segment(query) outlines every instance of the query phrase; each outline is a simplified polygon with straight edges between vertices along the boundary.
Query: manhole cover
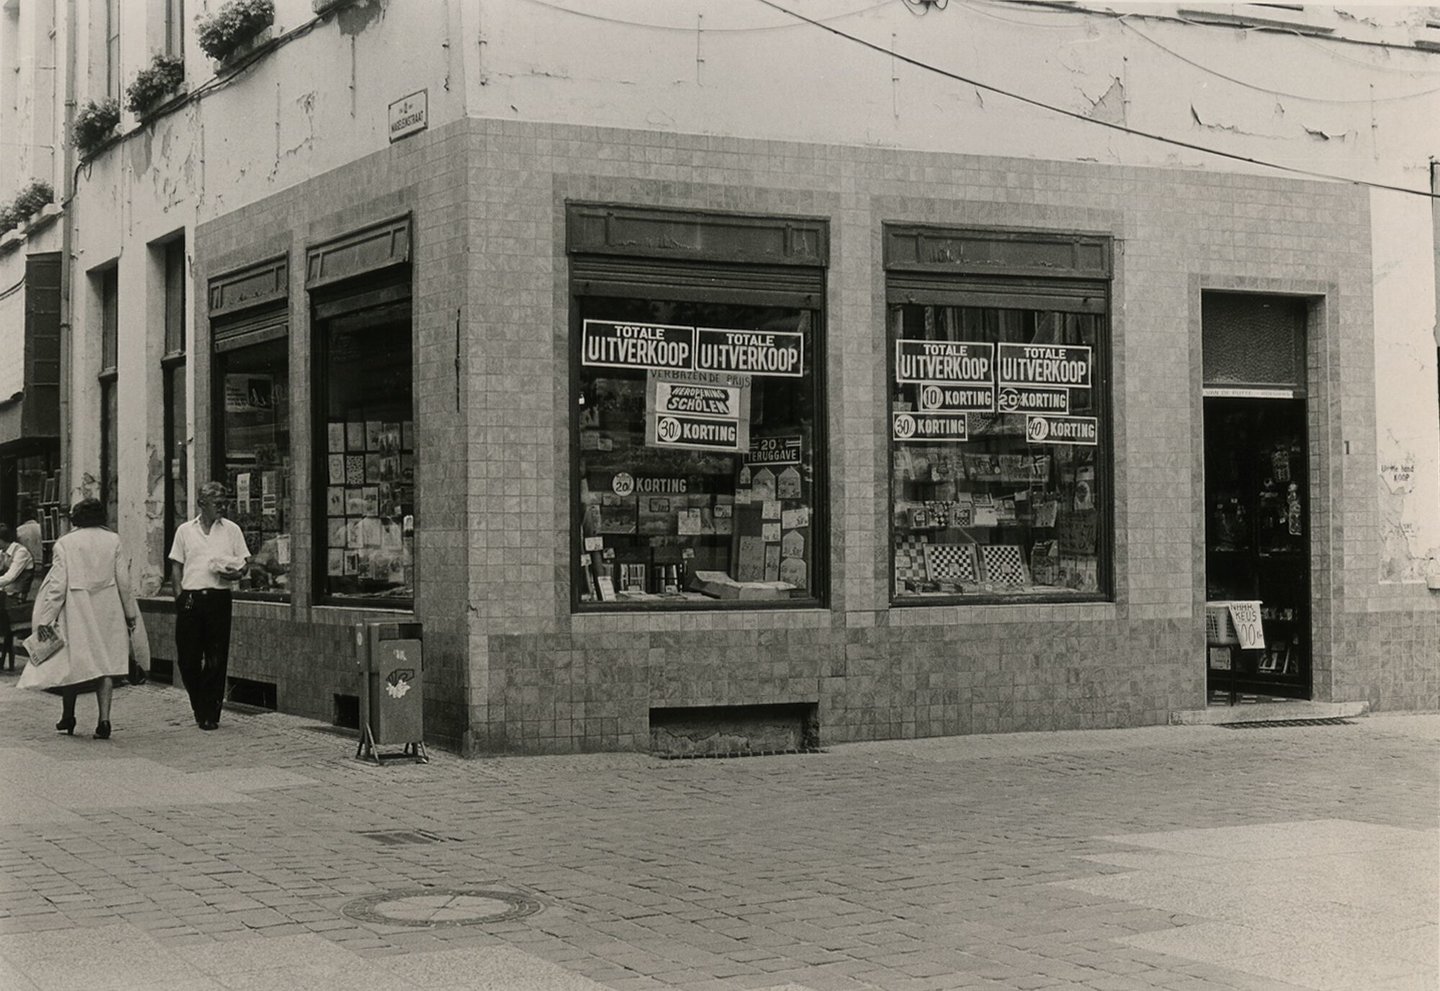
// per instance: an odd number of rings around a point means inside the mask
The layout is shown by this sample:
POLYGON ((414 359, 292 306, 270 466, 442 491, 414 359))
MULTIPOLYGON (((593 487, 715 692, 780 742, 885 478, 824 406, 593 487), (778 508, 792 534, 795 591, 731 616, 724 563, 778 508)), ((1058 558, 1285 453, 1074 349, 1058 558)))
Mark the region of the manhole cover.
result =
POLYGON ((348 917, 361 922, 422 927, 475 925, 515 920, 538 912, 541 906, 535 899, 513 892, 475 889, 446 889, 422 888, 385 892, 360 898, 345 905, 342 911, 348 917))

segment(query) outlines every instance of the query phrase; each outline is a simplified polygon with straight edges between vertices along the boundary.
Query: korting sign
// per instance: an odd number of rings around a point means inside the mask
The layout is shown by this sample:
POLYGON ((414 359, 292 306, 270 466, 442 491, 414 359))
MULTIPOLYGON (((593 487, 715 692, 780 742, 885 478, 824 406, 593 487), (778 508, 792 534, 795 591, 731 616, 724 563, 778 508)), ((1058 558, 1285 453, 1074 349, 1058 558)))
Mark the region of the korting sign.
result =
POLYGON ((647 374, 646 401, 646 446, 692 448, 711 450, 744 451, 749 449, 750 375, 694 371, 664 371, 650 370, 647 374), (721 426, 710 430, 686 426, 692 422, 710 420, 721 426))
POLYGON ((968 437, 968 423, 966 413, 896 412, 892 414, 892 435, 894 440, 901 441, 920 440, 950 442, 966 441, 968 437))
POLYGON ((999 347, 998 376, 1001 385, 1028 386, 1057 386, 1087 388, 1091 386, 1091 348, 1087 346, 1063 345, 1026 345, 1001 343, 999 347))
POLYGON ((1064 444, 1096 446, 1098 442, 1098 419, 1093 417, 1034 415, 1026 415, 1026 438, 1029 443, 1064 444))
POLYGON ((741 443, 738 425, 732 422, 691 417, 659 415, 653 417, 653 426, 647 423, 647 435, 653 430, 656 440, 656 446, 717 451, 738 451, 747 446, 741 443))
POLYGON ((1004 386, 998 392, 998 411, 1008 413, 1054 413, 1065 414, 1069 412, 1069 389, 1035 388, 1026 388, 1010 386, 1004 386))
POLYGON ((919 390, 919 407, 922 411, 949 412, 990 412, 995 410, 995 393, 992 384, 959 385, 946 383, 923 383, 919 390))

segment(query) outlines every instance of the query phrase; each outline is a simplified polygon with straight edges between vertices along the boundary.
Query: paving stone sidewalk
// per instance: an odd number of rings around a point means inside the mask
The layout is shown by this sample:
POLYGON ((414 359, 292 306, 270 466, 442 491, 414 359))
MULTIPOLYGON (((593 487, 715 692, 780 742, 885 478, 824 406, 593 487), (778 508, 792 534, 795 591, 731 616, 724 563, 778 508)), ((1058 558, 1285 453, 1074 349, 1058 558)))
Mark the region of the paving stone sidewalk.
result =
MULTIPOLYGON (((58 699, 18 691, 7 673, 0 686, 0 989, 441 989, 907 991, 958 989, 1435 991, 1440 940, 1440 715, 1370 716, 1343 726, 1243 729, 1176 727, 846 744, 815 755, 670 762, 638 754, 468 760, 432 750, 429 765, 358 763, 353 735, 283 714, 229 711, 214 734, 195 729, 182 690, 152 684, 117 692, 112 741, 54 733, 58 699)), ((81 729, 93 726, 93 700, 80 700, 81 729)))

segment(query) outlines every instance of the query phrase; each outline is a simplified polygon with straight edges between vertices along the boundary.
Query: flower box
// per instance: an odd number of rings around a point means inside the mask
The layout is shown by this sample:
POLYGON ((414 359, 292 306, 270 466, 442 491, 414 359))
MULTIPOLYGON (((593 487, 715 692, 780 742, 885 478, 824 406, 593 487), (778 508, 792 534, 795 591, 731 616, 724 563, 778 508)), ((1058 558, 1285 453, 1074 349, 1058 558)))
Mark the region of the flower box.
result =
POLYGON ((197 41, 203 52, 223 68, 233 65, 269 39, 268 32, 274 22, 274 0, 230 0, 209 17, 200 19, 197 29, 197 41))
POLYGON ((160 107, 177 91, 184 79, 184 63, 181 59, 158 53, 149 67, 139 72, 126 91, 126 105, 128 109, 143 119, 160 107))
POLYGON ((109 141, 120 119, 120 109, 117 101, 112 98, 101 101, 90 100, 77 111, 72 125, 71 140, 82 158, 89 158, 109 141))

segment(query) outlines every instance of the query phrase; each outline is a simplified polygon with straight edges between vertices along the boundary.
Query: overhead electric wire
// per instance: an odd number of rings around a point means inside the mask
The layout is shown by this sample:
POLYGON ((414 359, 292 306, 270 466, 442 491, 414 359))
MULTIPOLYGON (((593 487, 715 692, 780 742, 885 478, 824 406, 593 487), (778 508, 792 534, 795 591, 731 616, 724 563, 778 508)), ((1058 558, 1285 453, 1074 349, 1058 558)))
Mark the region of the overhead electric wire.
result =
MULTIPOLYGON (((574 16, 603 23, 661 31, 674 31, 691 33, 697 30, 696 24, 662 24, 600 14, 565 6, 548 0, 526 0, 531 4, 574 16)), ((759 33, 792 29, 803 26, 798 24, 768 24, 736 27, 714 27, 707 25, 703 28, 704 34, 759 33)), ((863 6, 826 17, 824 23, 836 21, 891 5, 895 0, 876 0, 863 6)))
MULTIPOLYGON (((1248 89, 1281 98, 1339 105, 1374 104, 1408 100, 1440 93, 1440 87, 1415 93, 1367 98, 1339 99, 1284 92, 1235 78, 1191 59, 1183 55, 1144 33, 1126 20, 1126 15, 1115 19, 1122 27, 1180 61, 1208 74, 1248 89)), ((1345 59, 1360 64, 1359 60, 1345 59)))
POLYGON ((755 0, 766 6, 897 61, 1033 107, 1089 124, 1177 147, 1251 165, 1309 177, 1358 185, 1434 199, 1436 194, 1427 191, 1285 165, 1221 150, 1095 118, 985 83, 939 67, 846 32, 787 8, 771 0, 755 0))

